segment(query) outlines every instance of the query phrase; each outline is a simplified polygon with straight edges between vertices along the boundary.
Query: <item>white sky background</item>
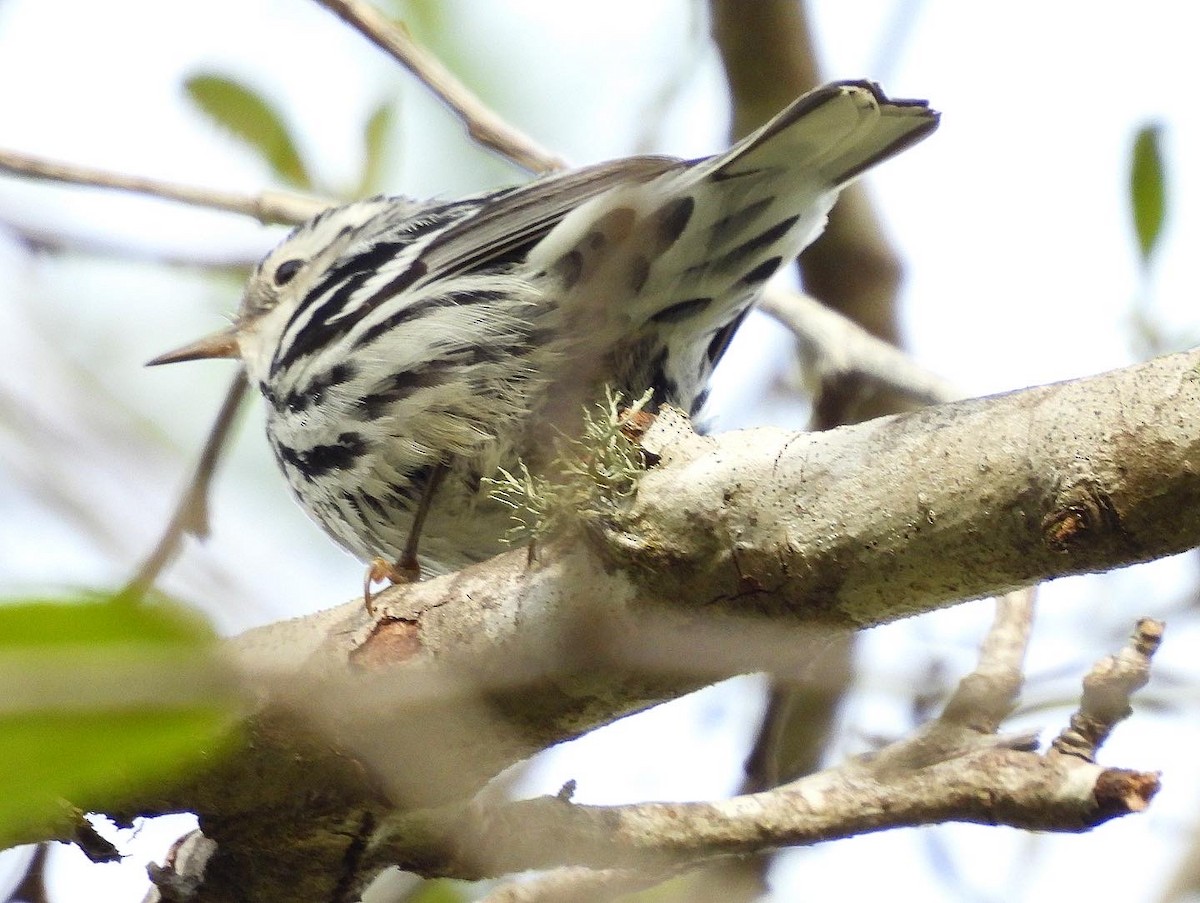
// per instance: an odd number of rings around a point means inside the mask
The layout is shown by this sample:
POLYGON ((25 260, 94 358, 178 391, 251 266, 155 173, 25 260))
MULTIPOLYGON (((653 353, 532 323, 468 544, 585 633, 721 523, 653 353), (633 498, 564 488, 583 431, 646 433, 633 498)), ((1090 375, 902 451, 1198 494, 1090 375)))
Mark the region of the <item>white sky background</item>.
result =
MULTIPOLYGON (((1181 343, 1198 332, 1189 252, 1200 235, 1200 185, 1188 161, 1200 159, 1194 24, 1184 3, 1009 2, 1003 8, 949 1, 819 2, 813 12, 829 78, 878 77, 892 96, 927 97, 945 116, 938 134, 870 177, 871 188, 908 268, 903 314, 910 347, 921 362, 978 394, 1098 372, 1131 361, 1130 305, 1145 296, 1181 343), (1148 119, 1165 123, 1172 217, 1149 287, 1140 282, 1127 215, 1126 165, 1132 133, 1148 119), (884 49, 897 33, 904 38, 893 59, 884 49)), ((220 362, 145 372, 143 360, 221 324, 239 289, 186 271, 109 260, 34 258, 4 235, 3 223, 204 257, 262 252, 274 233, 232 217, 4 178, 0 182, 0 591, 10 596, 42 588, 115 585, 148 547, 216 406, 228 368, 220 362)), ((0 14, 0 148, 253 193, 269 182, 265 169, 181 102, 180 80, 201 67, 237 75, 269 93, 299 127, 314 167, 335 187, 355 180, 362 118, 379 100, 399 91, 402 107, 390 183, 398 193, 450 195, 518 178, 518 173, 462 144, 455 125, 365 42, 306 0, 217 0, 187 7, 158 0, 6 0, 0 14)), ((722 147, 728 120, 719 66, 690 3, 680 0, 611 0, 603 5, 536 0, 461 0, 448 6, 458 27, 446 62, 484 83, 488 99, 548 145, 580 164, 646 149, 695 156, 722 147)), ((1195 723, 1140 713, 1106 748, 1105 762, 1166 771, 1166 787, 1147 816, 1124 819, 1083 837, 1032 838, 1016 832, 964 827, 885 834, 795 854, 780 874, 780 899, 799 883, 813 899, 836 878, 840 899, 882 897, 903 881, 926 899, 1043 899, 1069 879, 1075 891, 1105 899, 1151 900, 1158 885, 1145 877, 1168 868, 1190 826, 1200 788, 1194 764, 1195 723)), ((353 594, 362 566, 339 552, 290 504, 253 415, 217 492, 213 541, 190 549, 168 583, 231 630, 327 605, 353 594)), ((758 704, 744 681, 643 718, 629 719, 552 757, 530 791, 552 791, 573 776, 583 802, 703 797, 732 790, 758 704)), ((1099 579, 1061 581, 1047 591, 1031 663, 1037 697, 1068 700, 1088 659, 1119 642, 1137 615, 1173 612, 1195 569, 1190 557, 1099 579)), ((848 732, 904 730, 893 688, 917 684, 931 647, 957 677, 988 620, 984 602, 869 634, 862 645, 872 682, 847 710, 848 732)), ((803 408, 778 401, 788 378, 788 338, 765 319, 750 326, 721 376, 727 423, 803 424, 803 408)), ((138 899, 139 867, 60 868, 64 899, 138 899)), ((1184 670, 1192 628, 1176 618, 1160 663, 1184 670)), ((1057 729, 1063 714, 1042 711, 1028 723, 1057 729)))

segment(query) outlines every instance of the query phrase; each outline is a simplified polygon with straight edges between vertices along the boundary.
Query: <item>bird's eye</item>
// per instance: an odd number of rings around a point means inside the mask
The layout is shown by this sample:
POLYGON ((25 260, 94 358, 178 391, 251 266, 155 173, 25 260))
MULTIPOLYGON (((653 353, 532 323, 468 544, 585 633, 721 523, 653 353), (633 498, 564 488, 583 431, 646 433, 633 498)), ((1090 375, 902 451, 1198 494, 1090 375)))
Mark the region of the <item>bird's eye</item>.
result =
POLYGON ((277 286, 282 286, 291 281, 303 266, 304 261, 299 259, 289 259, 280 264, 276 269, 274 275, 274 281, 277 286))

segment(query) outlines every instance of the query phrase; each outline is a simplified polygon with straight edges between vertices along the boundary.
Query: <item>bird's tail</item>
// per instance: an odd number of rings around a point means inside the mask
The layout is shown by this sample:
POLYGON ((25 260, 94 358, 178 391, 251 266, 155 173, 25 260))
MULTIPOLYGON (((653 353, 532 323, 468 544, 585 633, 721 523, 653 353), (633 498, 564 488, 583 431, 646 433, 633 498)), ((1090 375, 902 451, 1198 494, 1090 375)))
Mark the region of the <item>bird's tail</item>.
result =
MULTIPOLYGON (((649 386, 655 398, 696 412, 703 401, 703 386, 745 312, 757 297, 764 283, 820 233, 841 186, 868 168, 902 151, 934 130, 939 116, 922 101, 890 101, 873 82, 835 82, 801 97, 755 133, 721 155, 658 169, 602 192, 574 209, 529 255, 528 264, 536 270, 559 273, 556 298, 568 323, 561 332, 580 339, 563 357, 572 362, 570 376, 591 392, 600 378, 635 397, 649 386)), ((662 167, 662 161, 643 160, 637 165, 662 167)))
POLYGON ((709 177, 720 181, 773 171, 820 173, 829 188, 838 188, 873 166, 897 154, 930 134, 938 125, 939 114, 921 100, 889 100, 877 85, 868 81, 833 82, 804 95, 726 153, 713 158, 709 177))

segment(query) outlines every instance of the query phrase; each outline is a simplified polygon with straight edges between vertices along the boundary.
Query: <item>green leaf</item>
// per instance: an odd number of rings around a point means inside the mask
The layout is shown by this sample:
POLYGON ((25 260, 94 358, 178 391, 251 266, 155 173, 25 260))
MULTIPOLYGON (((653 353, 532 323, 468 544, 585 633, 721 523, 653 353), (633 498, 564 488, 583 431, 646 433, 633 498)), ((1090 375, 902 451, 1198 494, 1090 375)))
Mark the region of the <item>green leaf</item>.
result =
POLYGON ((1151 124, 1141 128, 1135 136, 1130 171, 1130 193, 1133 222, 1143 265, 1147 265, 1160 239, 1166 211, 1165 179, 1161 148, 1161 125, 1151 124))
POLYGON ((184 86, 189 97, 204 113, 259 154, 278 178, 290 185, 305 190, 313 190, 313 182, 298 151, 296 142, 280 114, 266 99, 252 89, 225 77, 209 74, 200 74, 187 78, 184 86))
POLYGON ((123 794, 186 770, 196 760, 212 756, 227 740, 235 709, 233 688, 215 654, 215 638, 209 626, 192 611, 168 604, 132 605, 96 595, 60 601, 35 600, 0 603, 0 848, 70 830, 75 807, 86 810, 118 802, 123 794))
POLYGON ((385 160, 387 144, 394 116, 394 108, 390 102, 384 102, 377 107, 369 118, 364 129, 364 161, 357 196, 361 197, 376 193, 379 189, 382 171, 385 160))
POLYGON ((424 882, 406 898, 409 903, 465 903, 469 898, 464 891, 464 882, 447 879, 432 879, 424 882))

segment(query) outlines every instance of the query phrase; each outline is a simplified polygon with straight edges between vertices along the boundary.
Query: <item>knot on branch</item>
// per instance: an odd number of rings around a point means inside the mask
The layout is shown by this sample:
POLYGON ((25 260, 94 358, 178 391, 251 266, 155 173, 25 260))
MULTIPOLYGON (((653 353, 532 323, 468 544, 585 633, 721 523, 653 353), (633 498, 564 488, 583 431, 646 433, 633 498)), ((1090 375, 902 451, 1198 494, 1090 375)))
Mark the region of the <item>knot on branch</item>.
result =
POLYGON ((357 646, 350 651, 348 656, 350 664, 358 668, 369 670, 390 667, 417 657, 423 649, 420 621, 415 618, 406 618, 384 615, 372 628, 369 641, 357 646))
POLYGON ((1043 540, 1048 548, 1056 552, 1065 553, 1096 543, 1105 537, 1122 532, 1120 517, 1109 494, 1093 483, 1081 483, 1070 487, 1056 500, 1056 506, 1044 516, 1041 525, 1043 540))

